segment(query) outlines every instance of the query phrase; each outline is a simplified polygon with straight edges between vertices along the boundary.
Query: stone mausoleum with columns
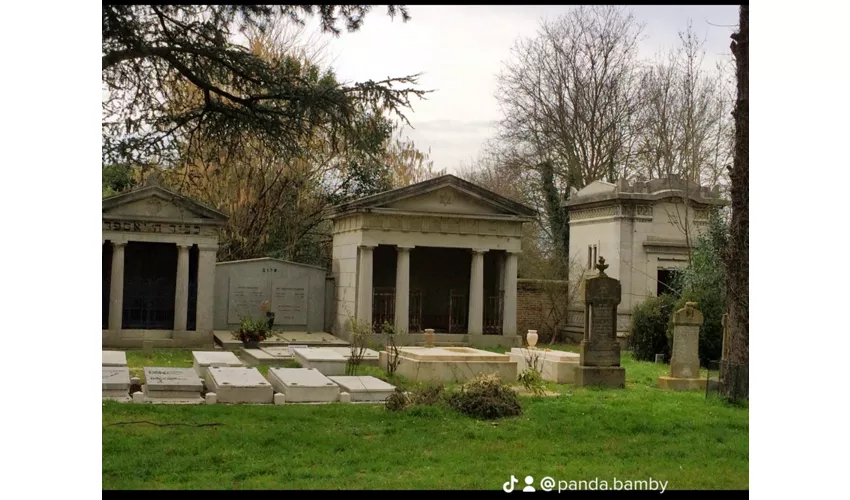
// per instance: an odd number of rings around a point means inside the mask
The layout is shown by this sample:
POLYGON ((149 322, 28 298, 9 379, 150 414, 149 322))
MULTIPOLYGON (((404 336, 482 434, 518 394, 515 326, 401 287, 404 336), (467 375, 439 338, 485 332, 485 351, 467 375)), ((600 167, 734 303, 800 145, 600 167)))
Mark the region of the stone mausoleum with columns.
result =
POLYGON ((227 221, 226 215, 153 183, 145 187, 102 199, 103 289, 102 343, 104 347, 140 347, 143 341, 152 341, 156 347, 170 347, 211 345, 213 341, 213 303, 219 230, 227 221))
POLYGON ((385 323, 393 324, 399 335, 396 342, 406 344, 421 343, 424 329, 434 329, 436 342, 478 345, 518 345, 522 338, 517 330, 517 259, 521 249, 522 225, 534 219, 536 213, 533 209, 451 175, 444 175, 423 182, 367 197, 333 208, 329 216, 333 226, 332 272, 335 284, 333 334, 347 339, 354 321, 361 325, 370 325, 379 332, 385 323))

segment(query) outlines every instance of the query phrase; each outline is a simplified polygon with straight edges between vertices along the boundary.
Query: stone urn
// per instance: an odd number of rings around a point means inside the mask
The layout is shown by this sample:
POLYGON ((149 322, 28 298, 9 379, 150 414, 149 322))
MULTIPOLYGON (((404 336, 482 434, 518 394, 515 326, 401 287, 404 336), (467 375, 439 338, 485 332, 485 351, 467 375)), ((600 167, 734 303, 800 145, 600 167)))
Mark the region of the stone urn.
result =
POLYGON ((424 329, 424 339, 425 347, 434 347, 435 337, 435 333, 434 329, 424 329))
POLYGON ((527 335, 527 343, 529 348, 531 349, 535 349, 538 339, 538 335, 536 330, 528 330, 527 335))

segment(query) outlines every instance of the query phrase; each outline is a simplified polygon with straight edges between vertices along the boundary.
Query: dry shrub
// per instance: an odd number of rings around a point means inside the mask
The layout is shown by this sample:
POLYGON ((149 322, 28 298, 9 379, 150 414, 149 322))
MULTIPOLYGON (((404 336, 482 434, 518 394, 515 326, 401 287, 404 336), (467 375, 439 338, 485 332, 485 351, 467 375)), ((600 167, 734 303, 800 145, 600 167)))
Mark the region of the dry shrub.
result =
POLYGON ((448 405, 460 413, 479 419, 486 420, 496 419, 520 415, 522 410, 517 393, 511 388, 504 384, 497 375, 493 374, 479 376, 465 383, 459 392, 451 394, 448 398, 448 405))

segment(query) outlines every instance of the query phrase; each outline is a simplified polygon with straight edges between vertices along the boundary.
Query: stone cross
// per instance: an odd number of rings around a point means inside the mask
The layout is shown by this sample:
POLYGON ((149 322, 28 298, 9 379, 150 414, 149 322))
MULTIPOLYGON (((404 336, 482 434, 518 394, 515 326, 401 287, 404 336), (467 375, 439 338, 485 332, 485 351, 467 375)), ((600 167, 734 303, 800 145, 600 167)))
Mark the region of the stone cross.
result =
POLYGON ((617 307, 621 300, 621 285, 619 281, 606 275, 605 270, 609 267, 605 262, 605 258, 601 257, 595 267, 599 271, 598 275, 585 279, 583 285, 583 291, 585 306, 585 333, 580 364, 587 366, 620 366, 620 347, 616 337, 616 329, 617 307))
POLYGON ((698 353, 699 343, 699 330, 704 321, 703 314, 696 309, 696 302, 687 302, 683 308, 675 312, 673 318, 674 329, 673 338, 673 345, 670 366, 670 376, 676 378, 699 378, 699 357, 698 353))

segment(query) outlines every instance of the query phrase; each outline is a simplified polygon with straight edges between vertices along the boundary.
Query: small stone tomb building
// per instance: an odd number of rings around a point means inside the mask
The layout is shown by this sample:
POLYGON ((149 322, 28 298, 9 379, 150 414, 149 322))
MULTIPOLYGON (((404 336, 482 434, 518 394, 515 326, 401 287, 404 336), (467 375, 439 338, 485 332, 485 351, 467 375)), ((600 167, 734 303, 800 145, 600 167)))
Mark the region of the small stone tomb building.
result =
POLYGON ((467 342, 473 345, 521 345, 517 330, 517 258, 521 248, 522 225, 536 217, 533 209, 451 175, 444 175, 423 182, 367 197, 335 207, 329 216, 333 224, 332 272, 335 284, 334 317, 332 333, 345 339, 351 330, 351 318, 379 332, 384 322, 393 323, 396 330, 409 334, 396 339, 399 343, 415 344, 423 341, 421 332, 427 328, 437 331, 437 342, 467 342))
POLYGON ((215 280, 215 330, 233 331, 239 327, 241 317, 250 316, 256 318, 264 316, 261 310, 261 303, 268 300, 270 307, 269 312, 275 313, 274 330, 317 332, 324 332, 326 269, 272 258, 258 258, 238 261, 221 262, 216 265, 215 280))
MULTIPOLYGON (((713 190, 673 176, 668 178, 632 183, 622 179, 615 184, 596 180, 572 195, 566 204, 570 220, 570 259, 585 268, 584 277, 575 272, 575 282, 595 273, 593 267, 600 255, 606 255, 610 267, 606 274, 621 283, 623 296, 617 310, 616 329, 621 342, 628 333, 632 308, 650 296, 656 296, 668 289, 676 272, 687 267, 689 251, 696 238, 708 225, 710 212, 727 204, 720 196, 718 188, 713 190)), ((567 337, 582 338, 584 315, 582 306, 577 304, 567 313, 567 337)))
POLYGON ((143 341, 152 341, 156 347, 213 345, 213 295, 219 230, 227 221, 226 215, 158 185, 154 182, 144 187, 102 199, 102 280, 103 298, 102 323, 104 347, 141 347, 143 341))

